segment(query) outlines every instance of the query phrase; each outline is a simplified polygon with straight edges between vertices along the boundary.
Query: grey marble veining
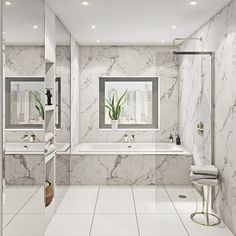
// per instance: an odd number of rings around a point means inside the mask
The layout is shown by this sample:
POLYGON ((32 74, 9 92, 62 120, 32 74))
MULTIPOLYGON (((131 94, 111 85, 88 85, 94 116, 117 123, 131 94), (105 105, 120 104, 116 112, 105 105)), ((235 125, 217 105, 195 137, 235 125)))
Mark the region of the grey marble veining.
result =
POLYGON ((79 75, 80 71, 79 64, 79 47, 75 40, 71 36, 71 143, 72 151, 79 143, 79 137, 80 133, 79 124, 80 123, 79 110, 80 109, 79 102, 80 90, 79 83, 80 79, 79 75))
MULTIPOLYGON (((5 55, 4 76, 30 76, 45 77, 45 71, 44 64, 45 66, 44 50, 44 46, 7 46, 5 55)), ((56 55, 57 59, 56 66, 56 74, 61 77, 61 128, 56 131, 57 138, 57 142, 66 143, 70 143, 70 47, 66 46, 58 46, 56 49, 56 55)), ((44 134, 43 130, 34 130, 30 131, 18 130, 5 130, 5 142, 19 142, 22 136, 27 133, 34 133, 37 138, 36 142, 43 142, 44 138, 43 139, 44 134)))
MULTIPOLYGON (((215 101, 216 105, 215 112, 215 164, 220 172, 221 183, 219 193, 216 197, 215 208, 217 212, 233 232, 236 233, 236 150, 235 146, 236 134, 235 104, 236 96, 236 80, 235 78, 236 70, 236 1, 234 0, 219 12, 202 27, 191 37, 202 37, 204 42, 189 42, 185 44, 181 50, 200 51, 215 51, 215 101)), ((194 159, 196 163, 210 163, 210 153, 209 149, 211 142, 209 134, 210 130, 209 116, 210 112, 210 65, 207 57, 191 57, 183 56, 180 65, 180 128, 183 139, 184 146, 193 153, 194 159), (196 125, 200 120, 204 121, 205 133, 203 137, 198 136, 195 131, 196 125)))
POLYGON ((56 157, 56 184, 59 186, 66 186, 70 185, 70 154, 57 154, 56 157))
POLYGON ((170 133, 178 133, 178 64, 177 57, 172 54, 173 48, 169 48, 146 46, 123 46, 125 47, 109 46, 96 47, 80 46, 80 91, 79 100, 80 112, 80 118, 79 122, 80 128, 79 134, 80 142, 115 142, 121 139, 125 132, 120 130, 114 131, 99 130, 99 76, 158 76, 160 79, 160 111, 160 130, 143 130, 133 131, 136 135, 137 142, 167 142, 170 133))
POLYGON ((192 156, 184 155, 71 155, 71 185, 153 185, 155 184, 160 185, 164 184, 169 185, 181 185, 190 184, 189 177, 189 170, 192 163, 192 156))
POLYGON ((4 161, 5 163, 5 176, 6 184, 8 185, 12 185, 16 186, 17 185, 22 186, 26 185, 27 186, 39 186, 44 184, 45 178, 45 159, 44 155, 35 155, 31 154, 33 155, 5 155, 4 161))
POLYGON ((70 73, 71 67, 70 62, 71 64, 70 53, 70 47, 68 46, 57 46, 56 49, 56 76, 59 76, 61 79, 61 128, 56 130, 56 141, 59 143, 70 143, 70 134, 71 122, 70 115, 71 105, 70 101, 71 95, 70 96, 71 88, 71 78, 70 73))

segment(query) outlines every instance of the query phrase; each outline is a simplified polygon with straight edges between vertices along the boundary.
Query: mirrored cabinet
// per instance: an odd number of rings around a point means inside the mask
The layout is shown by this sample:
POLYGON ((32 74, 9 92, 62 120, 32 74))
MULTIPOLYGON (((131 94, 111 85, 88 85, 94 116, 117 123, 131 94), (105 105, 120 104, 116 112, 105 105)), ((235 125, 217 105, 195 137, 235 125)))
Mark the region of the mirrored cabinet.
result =
POLYGON ((3 68, 4 84, 3 89, 4 109, 4 139, 3 192, 3 219, 4 235, 32 235, 36 230, 39 235, 43 234, 67 190, 70 179, 69 175, 71 136, 70 118, 71 108, 71 36, 65 27, 50 8, 46 0, 12 0, 10 5, 4 5, 3 14, 4 36, 3 51, 4 64, 3 68))

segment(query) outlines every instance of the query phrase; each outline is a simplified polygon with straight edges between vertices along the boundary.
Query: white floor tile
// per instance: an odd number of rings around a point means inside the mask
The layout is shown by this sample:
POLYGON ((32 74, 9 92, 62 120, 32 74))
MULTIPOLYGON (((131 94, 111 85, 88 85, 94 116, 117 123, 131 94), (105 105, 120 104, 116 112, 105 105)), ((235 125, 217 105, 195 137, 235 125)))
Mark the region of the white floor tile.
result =
POLYGON ((126 213, 135 214, 135 210, 134 205, 133 198, 99 198, 97 204, 96 209, 96 213, 103 214, 111 213, 109 214, 117 213, 121 213, 125 214, 126 213))
POLYGON ((135 199, 135 201, 136 209, 137 213, 168 213, 177 214, 177 213, 171 201, 169 200, 164 200, 166 199, 155 201, 157 200, 149 198, 151 199, 146 198, 148 199, 135 199))
POLYGON ((7 199, 7 197, 3 206, 3 214, 15 214, 21 210, 21 209, 26 203, 29 199, 19 198, 11 198, 7 199))
POLYGON ((71 186, 73 187, 69 187, 67 192, 64 197, 65 198, 96 198, 97 196, 99 187, 97 186, 98 187, 82 186, 77 187, 71 186))
POLYGON ((233 235, 224 224, 224 223, 214 226, 203 226, 195 223, 190 219, 190 215, 188 214, 180 214, 180 216, 187 230, 191 236, 233 236, 233 235))
POLYGON ((139 225, 140 233, 141 236, 188 236, 188 235, 177 214, 138 214, 138 221, 139 225))
POLYGON ((196 211, 196 205, 200 210, 202 205, 201 197, 198 192, 191 187, 167 187, 166 189, 169 194, 172 201, 178 213, 192 213, 196 211), (187 197, 185 198, 180 198, 179 195, 184 195, 187 197))
POLYGON ((132 189, 131 187, 100 187, 99 195, 98 198, 133 198, 132 189))
POLYGON ((62 201, 58 208, 57 213, 69 213, 88 214, 93 214, 94 212, 96 201, 96 199, 94 198, 87 199, 83 198, 79 198, 75 199, 66 198, 62 200, 62 201))
POLYGON ((44 189, 41 189, 35 193, 24 206, 21 210, 20 213, 29 214, 44 214, 45 212, 44 194, 44 189))
POLYGON ((19 214, 15 217, 14 217, 12 221, 7 226, 4 230, 4 236, 38 236, 43 235, 45 224, 45 220, 44 222, 45 216, 46 215, 34 214, 19 214))
POLYGON ((89 234, 90 229, 92 220, 92 214, 88 215, 84 214, 56 214, 53 218, 46 231, 44 235, 47 236, 84 236, 84 235, 88 236, 89 234))
POLYGON ((148 198, 155 199, 169 199, 169 197, 164 187, 159 186, 157 187, 152 186, 150 187, 133 187, 133 190, 135 199, 144 199, 148 198))
POLYGON ((128 236, 138 236, 138 231, 137 227, 136 218, 134 214, 123 214, 125 215, 120 214, 116 214, 112 215, 108 214, 104 214, 100 215, 101 214, 96 214, 94 220, 92 228, 91 236, 98 236, 96 235, 103 236, 110 236, 114 235, 119 236, 123 235, 128 236))
POLYGON ((3 227, 7 227, 5 226, 12 220, 15 215, 16 214, 3 214, 3 227))
POLYGON ((6 197, 6 199, 12 198, 16 199, 14 198, 23 198, 27 199, 35 193, 40 187, 29 187, 24 186, 14 187, 9 186, 4 189, 6 197))

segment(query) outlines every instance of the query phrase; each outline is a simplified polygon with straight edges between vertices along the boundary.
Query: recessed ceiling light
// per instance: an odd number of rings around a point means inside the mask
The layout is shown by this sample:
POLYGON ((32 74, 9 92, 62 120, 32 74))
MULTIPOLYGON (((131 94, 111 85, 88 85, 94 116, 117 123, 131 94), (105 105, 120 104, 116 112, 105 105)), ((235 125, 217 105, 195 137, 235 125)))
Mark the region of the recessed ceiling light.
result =
POLYGON ((175 29, 178 27, 175 25, 173 25, 172 28, 175 29))
POLYGON ((191 5, 197 5, 197 2, 196 1, 192 1, 188 3, 191 5))
POLYGON ((160 41, 163 43, 166 41, 163 39, 160 41))
POLYGON ((87 6, 89 3, 90 2, 84 1, 83 0, 82 5, 87 6))
POLYGON ((98 40, 96 40, 97 43, 101 43, 100 42, 99 38, 98 40))
POLYGON ((10 6, 12 3, 9 1, 5 1, 5 5, 10 6))
POLYGON ((33 27, 34 29, 38 29, 38 25, 34 25, 33 27))
POLYGON ((96 28, 96 25, 92 25, 91 28, 94 29, 96 28))

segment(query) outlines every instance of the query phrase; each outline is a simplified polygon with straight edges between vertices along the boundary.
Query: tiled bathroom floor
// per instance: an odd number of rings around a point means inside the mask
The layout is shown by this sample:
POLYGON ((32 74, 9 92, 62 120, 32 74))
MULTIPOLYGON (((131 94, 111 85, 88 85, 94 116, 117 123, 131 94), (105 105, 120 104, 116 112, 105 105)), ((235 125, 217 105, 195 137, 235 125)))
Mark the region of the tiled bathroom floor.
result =
POLYGON ((223 223, 217 226, 211 227, 201 226, 192 222, 189 217, 190 213, 195 212, 196 204, 195 198, 200 200, 198 194, 190 187, 100 187, 70 187, 59 207, 56 214, 53 218, 46 231, 45 236, 124 236, 218 236, 233 236, 223 223), (177 197, 181 194, 188 198, 182 199, 177 197))

